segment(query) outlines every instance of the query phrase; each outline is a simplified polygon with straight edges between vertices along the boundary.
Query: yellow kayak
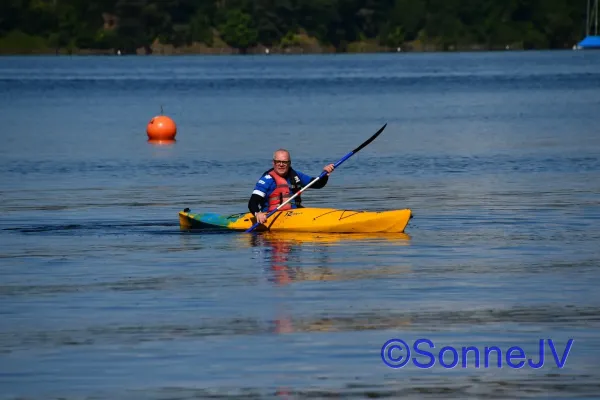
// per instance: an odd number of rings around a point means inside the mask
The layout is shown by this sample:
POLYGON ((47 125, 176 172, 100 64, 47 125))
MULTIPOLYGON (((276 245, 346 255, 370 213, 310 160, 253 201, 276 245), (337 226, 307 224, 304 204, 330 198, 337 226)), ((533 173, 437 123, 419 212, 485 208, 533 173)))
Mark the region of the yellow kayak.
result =
MULTIPOLYGON (((270 216, 266 223, 257 227, 255 231, 270 231, 344 233, 402 233, 412 217, 411 209, 404 209, 384 211, 373 211, 347 210, 327 208, 299 208, 285 211, 277 211, 270 216)), ((179 212, 180 229, 185 230, 215 230, 244 231, 256 224, 256 218, 250 213, 243 213, 228 215, 212 213, 193 213, 188 209, 179 212)))

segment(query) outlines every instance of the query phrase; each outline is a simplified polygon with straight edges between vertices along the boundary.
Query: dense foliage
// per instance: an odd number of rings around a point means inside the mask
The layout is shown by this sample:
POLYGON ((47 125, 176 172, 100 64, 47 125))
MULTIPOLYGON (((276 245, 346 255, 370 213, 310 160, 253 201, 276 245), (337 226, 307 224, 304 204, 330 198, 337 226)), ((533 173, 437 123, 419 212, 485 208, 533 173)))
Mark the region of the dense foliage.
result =
POLYGON ((232 47, 243 51, 258 44, 266 46, 289 46, 297 44, 299 33, 316 38, 320 44, 332 46, 338 51, 347 51, 350 43, 371 40, 382 46, 393 48, 417 42, 443 49, 477 47, 486 49, 503 48, 507 45, 528 49, 567 48, 582 39, 585 32, 586 0, 1 0, 0 5, 0 41, 18 47, 21 38, 37 38, 52 48, 107 49, 121 49, 125 52, 132 52, 139 48, 148 48, 157 41, 179 47, 196 42, 212 46, 216 37, 232 47))

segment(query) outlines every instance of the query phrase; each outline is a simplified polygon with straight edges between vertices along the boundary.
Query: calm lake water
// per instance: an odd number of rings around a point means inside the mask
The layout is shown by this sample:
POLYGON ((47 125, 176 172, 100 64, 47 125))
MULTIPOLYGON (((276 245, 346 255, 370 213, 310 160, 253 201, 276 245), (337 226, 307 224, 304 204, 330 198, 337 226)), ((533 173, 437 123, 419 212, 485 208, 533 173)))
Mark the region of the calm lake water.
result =
MULTIPOLYGON (((482 398, 585 398, 600 394, 600 83, 600 52, 556 52, 213 57, 0 57, 0 323, 0 398, 176 399, 235 397, 319 398, 323 397, 482 398), (177 214, 182 208, 227 214, 245 211, 252 188, 279 146, 291 150, 294 167, 315 177, 326 163, 336 162, 386 123, 388 128, 374 142, 336 169, 326 188, 304 193, 304 205, 369 210, 409 208, 415 213, 404 235, 355 235, 189 234, 179 230, 177 214), (411 345, 420 338, 432 341, 435 365, 422 369, 431 359, 414 351, 404 368, 389 368, 382 360, 382 346, 393 337, 411 345), (145 124, 162 109, 179 124, 175 145, 148 144, 145 124), (476 368, 472 354, 463 368, 462 346, 481 349, 481 366, 476 368), (497 346, 503 355, 500 369, 494 352, 485 368, 484 347, 497 346), (457 349, 457 367, 445 368, 454 358, 451 348, 440 361, 438 351, 446 345, 457 349), (512 363, 532 359, 518 370, 508 365, 506 355, 514 345, 512 363), (538 369, 540 339, 546 356, 538 369)), ((396 349, 389 354, 397 360, 407 352, 396 349)))

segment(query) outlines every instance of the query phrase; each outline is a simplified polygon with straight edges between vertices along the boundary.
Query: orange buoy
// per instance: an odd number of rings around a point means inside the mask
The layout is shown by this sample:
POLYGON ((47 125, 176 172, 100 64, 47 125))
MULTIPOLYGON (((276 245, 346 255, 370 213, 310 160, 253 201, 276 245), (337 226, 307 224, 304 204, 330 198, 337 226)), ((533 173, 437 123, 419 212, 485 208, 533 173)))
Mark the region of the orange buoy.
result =
POLYGON ((176 124, 172 119, 163 115, 152 117, 147 126, 147 133, 149 140, 174 140, 177 132, 176 124))

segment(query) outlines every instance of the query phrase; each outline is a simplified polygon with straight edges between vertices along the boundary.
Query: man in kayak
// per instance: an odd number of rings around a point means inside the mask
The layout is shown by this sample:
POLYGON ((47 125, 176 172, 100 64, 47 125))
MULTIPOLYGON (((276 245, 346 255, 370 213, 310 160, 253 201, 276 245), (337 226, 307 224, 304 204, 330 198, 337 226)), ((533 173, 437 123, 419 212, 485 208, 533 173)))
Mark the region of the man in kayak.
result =
MULTIPOLYGON (((265 172, 257 182, 248 203, 248 208, 256 217, 258 222, 262 224, 266 222, 266 215, 273 210, 286 201, 302 188, 310 183, 314 178, 291 168, 291 158, 289 152, 284 149, 278 149, 273 156, 273 168, 265 172)), ((309 188, 321 189, 327 184, 329 175, 334 171, 334 164, 328 164, 322 169, 328 173, 322 178, 309 188)), ((283 206, 280 210, 286 210, 301 207, 301 195, 299 195, 292 201, 283 206)))

